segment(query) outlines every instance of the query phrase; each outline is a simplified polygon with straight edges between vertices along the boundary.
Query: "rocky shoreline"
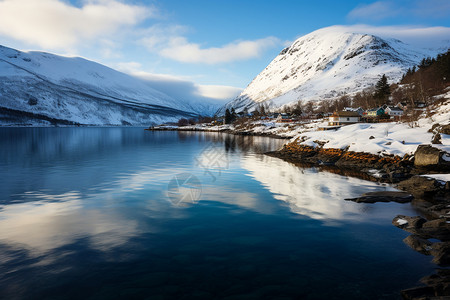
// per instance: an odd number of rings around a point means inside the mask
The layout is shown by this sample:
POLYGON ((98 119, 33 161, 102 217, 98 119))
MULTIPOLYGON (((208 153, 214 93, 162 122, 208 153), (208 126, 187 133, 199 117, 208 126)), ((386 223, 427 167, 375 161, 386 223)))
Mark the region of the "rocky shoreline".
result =
POLYGON ((293 163, 319 167, 329 171, 376 181, 394 183, 402 192, 374 192, 364 194, 357 198, 347 200, 359 203, 392 202, 405 203, 409 202, 425 216, 405 216, 399 215, 393 219, 392 224, 397 227, 412 234, 404 239, 404 243, 419 253, 433 256, 433 262, 440 266, 436 270, 436 274, 425 277, 420 280, 424 285, 401 291, 402 299, 450 299, 450 269, 445 268, 450 266, 450 183, 427 177, 422 175, 437 173, 450 173, 450 165, 448 154, 429 145, 420 145, 415 154, 402 157, 391 155, 379 156, 367 153, 352 152, 340 149, 314 148, 293 142, 286 145, 281 149, 267 154, 293 163))
POLYGON ((291 136, 283 136, 271 133, 263 132, 255 132, 250 130, 246 130, 224 129, 223 128, 217 129, 193 127, 151 127, 144 130, 151 131, 174 131, 197 132, 215 132, 226 133, 235 135, 248 136, 257 136, 274 138, 279 139, 291 139, 291 136))

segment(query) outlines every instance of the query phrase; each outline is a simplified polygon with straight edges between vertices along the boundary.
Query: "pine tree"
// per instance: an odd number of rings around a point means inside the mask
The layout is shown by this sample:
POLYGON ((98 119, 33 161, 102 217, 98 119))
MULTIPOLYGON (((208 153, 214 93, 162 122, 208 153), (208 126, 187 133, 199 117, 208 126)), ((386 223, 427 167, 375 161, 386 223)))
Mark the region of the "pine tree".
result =
POLYGON ((237 118, 237 113, 235 111, 234 106, 231 110, 231 114, 232 122, 236 120, 237 118))
POLYGON ((232 115, 229 109, 227 107, 225 114, 225 124, 230 124, 232 121, 232 115))
POLYGON ((374 97, 379 101, 379 105, 381 105, 388 102, 389 97, 391 92, 390 91, 390 87, 387 81, 387 77, 383 74, 376 84, 375 89, 374 97))

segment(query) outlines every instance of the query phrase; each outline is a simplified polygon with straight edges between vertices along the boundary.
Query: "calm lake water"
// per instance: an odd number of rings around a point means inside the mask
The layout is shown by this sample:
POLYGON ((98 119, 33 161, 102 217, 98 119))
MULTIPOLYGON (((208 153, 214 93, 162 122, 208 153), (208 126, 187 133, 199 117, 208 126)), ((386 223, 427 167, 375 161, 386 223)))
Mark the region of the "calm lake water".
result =
POLYGON ((357 204, 343 200, 368 191, 390 190, 388 186, 320 171, 313 168, 302 169, 284 161, 260 154, 280 147, 285 141, 259 137, 240 137, 216 133, 174 132, 149 132, 139 128, 0 128, 0 299, 400 299, 399 290, 417 285, 419 278, 434 272, 429 257, 423 256, 408 248, 401 240, 408 235, 390 224, 396 214, 417 215, 409 204, 357 204))

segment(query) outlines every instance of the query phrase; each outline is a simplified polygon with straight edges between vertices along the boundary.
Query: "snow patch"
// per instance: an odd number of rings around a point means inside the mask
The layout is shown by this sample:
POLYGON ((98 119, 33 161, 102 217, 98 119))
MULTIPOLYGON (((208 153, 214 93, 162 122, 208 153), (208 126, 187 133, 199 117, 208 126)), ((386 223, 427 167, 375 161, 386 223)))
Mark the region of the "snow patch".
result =
POLYGON ((409 223, 408 222, 408 221, 404 219, 399 218, 396 222, 397 222, 397 224, 401 226, 409 223))

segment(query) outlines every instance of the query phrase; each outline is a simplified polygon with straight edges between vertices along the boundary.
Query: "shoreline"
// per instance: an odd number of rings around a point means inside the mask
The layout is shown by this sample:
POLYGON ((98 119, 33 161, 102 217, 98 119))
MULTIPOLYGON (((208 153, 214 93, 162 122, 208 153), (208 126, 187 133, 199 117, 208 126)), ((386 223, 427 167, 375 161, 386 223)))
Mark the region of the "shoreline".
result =
POLYGON ((360 203, 390 202, 409 203, 425 217, 397 215, 392 221, 393 225, 412 234, 402 241, 414 250, 425 255, 433 256, 433 261, 436 265, 436 273, 420 279, 423 285, 401 291, 402 299, 444 299, 450 296, 450 269, 445 268, 450 266, 450 181, 445 182, 425 176, 432 172, 437 173, 444 171, 447 175, 449 171, 447 166, 440 168, 419 168, 414 165, 414 156, 376 156, 368 153, 347 151, 339 149, 331 149, 315 148, 292 143, 286 145, 280 150, 269 152, 264 154, 282 159, 300 166, 318 167, 322 171, 327 171, 347 176, 352 176, 367 180, 390 183, 403 192, 374 192, 364 194, 357 198, 344 200, 360 203))
POLYGON ((251 131, 240 131, 229 129, 210 129, 195 127, 185 127, 187 128, 179 127, 150 127, 143 130, 150 131, 175 131, 198 132, 205 132, 226 133, 235 135, 250 136, 255 136, 268 137, 278 139, 291 139, 291 137, 268 133, 262 132, 259 133, 251 131))
MULTIPOLYGON (((447 164, 440 166, 416 166, 414 161, 417 153, 410 155, 406 154, 402 157, 394 155, 378 155, 362 152, 356 152, 333 148, 314 147, 297 144, 295 142, 285 144, 282 149, 264 153, 266 155, 278 158, 304 168, 316 167, 321 171, 331 172, 345 176, 349 176, 371 181, 394 184, 395 187, 404 192, 374 192, 364 194, 357 198, 344 200, 360 203, 392 202, 409 203, 424 216, 403 216, 399 215, 393 219, 391 224, 412 234, 402 241, 414 250, 425 255, 434 256, 433 261, 436 265, 436 273, 419 280, 423 285, 414 287, 401 291, 401 296, 405 299, 417 300, 422 299, 442 299, 450 295, 450 269, 445 268, 450 266, 450 182, 446 182, 425 176, 442 173, 449 174, 450 170, 447 164)), ((182 128, 172 127, 170 128, 162 128, 144 129, 151 131, 181 131, 220 132, 236 135, 259 136, 283 139, 291 139, 292 137, 248 131, 240 131, 229 129, 211 130, 195 127, 182 128)), ((425 155, 430 154, 425 151, 425 155)))

